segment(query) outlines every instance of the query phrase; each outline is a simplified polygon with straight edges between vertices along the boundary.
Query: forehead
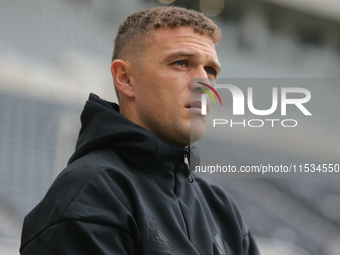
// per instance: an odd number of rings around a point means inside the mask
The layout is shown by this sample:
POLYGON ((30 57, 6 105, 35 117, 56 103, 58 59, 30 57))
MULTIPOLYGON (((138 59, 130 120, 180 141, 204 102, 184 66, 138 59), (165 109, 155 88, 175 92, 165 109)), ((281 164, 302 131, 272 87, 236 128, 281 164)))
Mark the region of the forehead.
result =
POLYGON ((191 28, 182 27, 180 28, 173 28, 159 29, 155 30, 149 40, 148 54, 153 55, 158 55, 158 57, 178 51, 186 50, 194 53, 199 56, 203 56, 213 58, 217 61, 217 56, 214 44, 212 40, 209 36, 200 34, 196 32, 191 28))

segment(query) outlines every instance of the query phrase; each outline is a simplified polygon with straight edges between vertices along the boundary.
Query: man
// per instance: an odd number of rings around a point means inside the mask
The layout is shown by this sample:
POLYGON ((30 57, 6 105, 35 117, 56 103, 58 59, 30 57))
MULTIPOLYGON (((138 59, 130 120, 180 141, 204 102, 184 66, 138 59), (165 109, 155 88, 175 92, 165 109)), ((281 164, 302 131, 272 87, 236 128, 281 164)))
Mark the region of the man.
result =
MULTIPOLYGON (((189 168, 189 144, 203 136, 207 116, 199 114, 201 109, 199 83, 189 82, 193 78, 202 78, 208 82, 218 76, 220 68, 214 45, 221 39, 220 31, 212 21, 200 13, 176 7, 147 9, 131 15, 121 24, 116 38, 111 70, 121 106, 105 101, 91 94, 81 117, 82 124, 76 150, 69 161, 69 165, 57 178, 42 201, 25 219, 22 236, 21 255, 56 254, 160 254, 243 255, 258 254, 257 248, 234 203, 222 190, 199 179, 192 179, 189 168), (190 101, 190 94, 197 97, 190 101)), ((191 163, 199 159, 193 149, 191 163)))

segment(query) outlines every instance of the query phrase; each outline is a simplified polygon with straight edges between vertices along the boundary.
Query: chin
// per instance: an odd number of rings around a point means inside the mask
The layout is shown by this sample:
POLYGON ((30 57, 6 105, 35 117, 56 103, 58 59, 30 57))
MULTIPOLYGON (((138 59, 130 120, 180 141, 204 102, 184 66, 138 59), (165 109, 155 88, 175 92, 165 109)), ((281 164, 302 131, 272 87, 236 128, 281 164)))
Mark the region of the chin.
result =
POLYGON ((173 139, 172 144, 186 147, 201 139, 203 137, 205 129, 205 127, 197 127, 197 125, 194 129, 192 125, 191 125, 190 129, 187 129, 186 132, 182 132, 182 133, 178 139, 179 140, 174 141, 173 139))
POLYGON ((192 144, 197 141, 201 139, 203 137, 204 133, 205 132, 191 132, 190 135, 190 144, 192 144))
POLYGON ((195 125, 195 123, 191 123, 190 130, 190 144, 191 144, 201 139, 203 136, 205 132, 205 125, 195 125))
POLYGON ((205 132, 207 117, 203 116, 199 115, 201 116, 191 116, 190 121, 190 142, 191 144, 197 141, 202 138, 205 132))

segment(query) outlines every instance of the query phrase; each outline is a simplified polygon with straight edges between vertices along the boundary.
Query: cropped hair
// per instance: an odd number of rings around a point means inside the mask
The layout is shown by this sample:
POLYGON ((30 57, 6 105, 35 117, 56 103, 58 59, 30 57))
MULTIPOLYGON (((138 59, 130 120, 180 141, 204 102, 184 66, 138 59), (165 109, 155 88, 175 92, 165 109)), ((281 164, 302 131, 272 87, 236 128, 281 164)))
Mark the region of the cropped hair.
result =
POLYGON ((116 35, 112 60, 119 59, 125 51, 137 53, 141 52, 147 46, 146 41, 150 36, 152 31, 162 28, 168 28, 189 27, 199 34, 206 35, 210 37, 214 44, 217 44, 221 38, 221 31, 213 21, 202 13, 193 10, 189 10, 181 7, 175 7, 171 6, 169 7, 159 7, 143 10, 135 13, 128 16, 119 27, 117 35, 116 35))

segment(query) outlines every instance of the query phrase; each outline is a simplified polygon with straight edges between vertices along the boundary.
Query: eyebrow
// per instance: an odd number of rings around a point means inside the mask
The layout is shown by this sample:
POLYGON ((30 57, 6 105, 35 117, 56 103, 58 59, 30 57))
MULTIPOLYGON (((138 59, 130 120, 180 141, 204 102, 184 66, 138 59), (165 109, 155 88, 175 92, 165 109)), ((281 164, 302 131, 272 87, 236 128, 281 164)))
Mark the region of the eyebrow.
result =
MULTIPOLYGON (((181 57, 186 57, 197 58, 199 57, 197 53, 189 51, 178 51, 180 52, 176 52, 165 57, 164 62, 171 62, 171 60, 181 57)), ((212 60, 210 60, 208 64, 208 65, 212 67, 216 70, 217 74, 221 71, 221 67, 220 66, 216 61, 212 60)))

